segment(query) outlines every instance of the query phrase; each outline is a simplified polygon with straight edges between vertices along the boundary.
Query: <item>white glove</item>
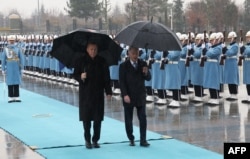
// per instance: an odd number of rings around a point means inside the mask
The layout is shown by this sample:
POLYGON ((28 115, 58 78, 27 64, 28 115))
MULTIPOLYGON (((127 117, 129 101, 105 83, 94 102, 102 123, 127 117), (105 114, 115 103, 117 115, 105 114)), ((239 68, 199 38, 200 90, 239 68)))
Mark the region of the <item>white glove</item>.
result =
POLYGON ((222 48, 226 47, 225 43, 223 43, 221 44, 222 48))
POLYGON ((188 46, 187 44, 187 49, 190 50, 192 49, 192 47, 190 43, 188 46))
POLYGON ((209 48, 213 45, 210 43, 206 44, 208 45, 208 49, 209 48))
POLYGON ((240 42, 239 45, 239 47, 242 47, 243 46, 243 42, 240 42))
POLYGON ((204 42, 201 46, 201 47, 203 50, 206 46, 204 42))

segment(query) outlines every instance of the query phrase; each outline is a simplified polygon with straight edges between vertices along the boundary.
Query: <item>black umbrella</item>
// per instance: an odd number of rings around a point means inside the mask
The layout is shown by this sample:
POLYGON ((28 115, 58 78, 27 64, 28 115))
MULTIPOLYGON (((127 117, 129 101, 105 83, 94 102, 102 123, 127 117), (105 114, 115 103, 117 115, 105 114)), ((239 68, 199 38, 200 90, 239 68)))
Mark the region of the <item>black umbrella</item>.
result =
POLYGON ((77 59, 84 55, 85 52, 86 54, 86 46, 89 40, 90 41, 97 43, 98 47, 98 54, 105 58, 109 66, 110 65, 117 65, 119 60, 120 60, 120 55, 122 51, 122 48, 112 39, 107 35, 101 33, 94 30, 86 29, 78 29, 67 34, 59 37, 53 40, 53 44, 51 53, 50 53, 53 57, 57 58, 60 62, 70 68, 73 68, 75 63, 77 59))
POLYGON ((155 23, 151 21, 152 22, 146 21, 141 21, 135 22, 129 25, 120 31, 116 36, 114 40, 119 41, 117 42, 123 43, 130 46, 134 46, 139 48, 143 48, 152 49, 160 51, 181 50, 181 44, 176 34, 167 27, 159 23, 155 23))

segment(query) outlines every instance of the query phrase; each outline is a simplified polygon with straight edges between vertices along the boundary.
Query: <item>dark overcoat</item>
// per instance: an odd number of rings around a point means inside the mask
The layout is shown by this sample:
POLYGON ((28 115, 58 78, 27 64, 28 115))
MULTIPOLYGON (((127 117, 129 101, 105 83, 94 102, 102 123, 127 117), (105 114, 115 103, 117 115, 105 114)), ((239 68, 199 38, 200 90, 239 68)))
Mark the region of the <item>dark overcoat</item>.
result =
POLYGON ((149 71, 148 70, 148 74, 146 75, 142 72, 142 68, 145 66, 147 66, 146 62, 143 61, 138 59, 138 65, 137 69, 134 68, 130 61, 131 60, 127 60, 120 65, 119 72, 119 78, 121 93, 122 98, 126 95, 128 95, 130 97, 131 103, 129 104, 124 102, 124 99, 123 101, 123 105, 126 106, 145 106, 146 104, 146 95, 145 80, 149 80, 151 79, 151 75, 149 71))
POLYGON ((112 93, 110 81, 110 77, 108 65, 106 63, 105 59, 98 55, 93 59, 87 54, 86 55, 79 59, 77 61, 75 65, 74 72, 74 77, 79 83, 79 113, 80 121, 102 121, 104 116, 104 90, 107 95, 111 95, 112 93), (86 72, 87 74, 87 78, 83 81, 81 78, 81 73, 83 73, 86 72))

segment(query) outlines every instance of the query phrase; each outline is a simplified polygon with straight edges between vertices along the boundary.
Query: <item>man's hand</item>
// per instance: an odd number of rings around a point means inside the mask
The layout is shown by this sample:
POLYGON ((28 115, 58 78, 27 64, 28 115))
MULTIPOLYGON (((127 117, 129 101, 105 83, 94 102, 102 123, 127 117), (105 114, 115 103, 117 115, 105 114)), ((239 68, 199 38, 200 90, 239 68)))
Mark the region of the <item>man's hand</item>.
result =
POLYGON ((107 100, 111 100, 112 96, 113 95, 108 95, 106 96, 107 100))
POLYGON ((142 71, 146 76, 148 72, 148 67, 144 66, 142 69, 142 71))
POLYGON ((85 72, 86 73, 81 73, 81 79, 84 80, 87 78, 87 73, 85 72))
POLYGON ((126 103, 130 103, 131 101, 130 102, 130 98, 127 94, 125 97, 124 95, 124 102, 126 103))
POLYGON ((243 46, 243 42, 240 42, 239 45, 239 47, 242 47, 243 46))

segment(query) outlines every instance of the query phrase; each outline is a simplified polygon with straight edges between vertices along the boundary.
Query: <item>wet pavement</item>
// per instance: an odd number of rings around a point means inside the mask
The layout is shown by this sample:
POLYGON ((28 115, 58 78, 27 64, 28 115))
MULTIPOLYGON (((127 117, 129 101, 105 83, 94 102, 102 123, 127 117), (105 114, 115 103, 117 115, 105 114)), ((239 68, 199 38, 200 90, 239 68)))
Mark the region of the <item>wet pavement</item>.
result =
MULTIPOLYGON (((220 101, 220 105, 216 106, 210 106, 205 104, 206 98, 202 104, 193 104, 191 101, 181 102, 181 108, 170 108, 165 105, 158 106, 153 103, 147 103, 147 110, 148 130, 156 132, 163 135, 168 135, 174 138, 218 153, 223 154, 223 144, 226 142, 250 142, 250 105, 241 103, 241 100, 246 98, 246 89, 244 85, 240 85, 239 88, 238 100, 234 102, 229 102, 224 99, 230 95, 225 84, 225 89, 223 93, 219 94, 223 97, 220 101)), ((24 76, 21 88, 25 89, 59 100, 77 107, 78 105, 78 89, 74 86, 37 78, 30 76, 24 76)), ((12 142, 12 145, 16 145, 14 151, 22 156, 27 156, 26 159, 38 159, 42 158, 36 153, 32 154, 38 156, 31 156, 32 150, 26 146, 21 144, 22 143, 3 131, 0 131, 0 153, 0 158, 14 159, 13 155, 10 154, 8 146, 6 146, 9 142, 6 136, 10 136, 16 142, 12 142)), ((105 114, 107 116, 118 120, 123 121, 123 109, 120 97, 114 95, 111 101, 106 101, 105 114)), ((135 111, 134 116, 134 124, 138 126, 138 122, 135 111)), ((191 93, 189 99, 192 99, 193 95, 191 93)), ((2 82, 2 77, 0 74, 0 79, 2 82)), ((172 99, 168 98, 168 103, 172 99)), ((25 94, 21 94, 22 97, 25 94)))

